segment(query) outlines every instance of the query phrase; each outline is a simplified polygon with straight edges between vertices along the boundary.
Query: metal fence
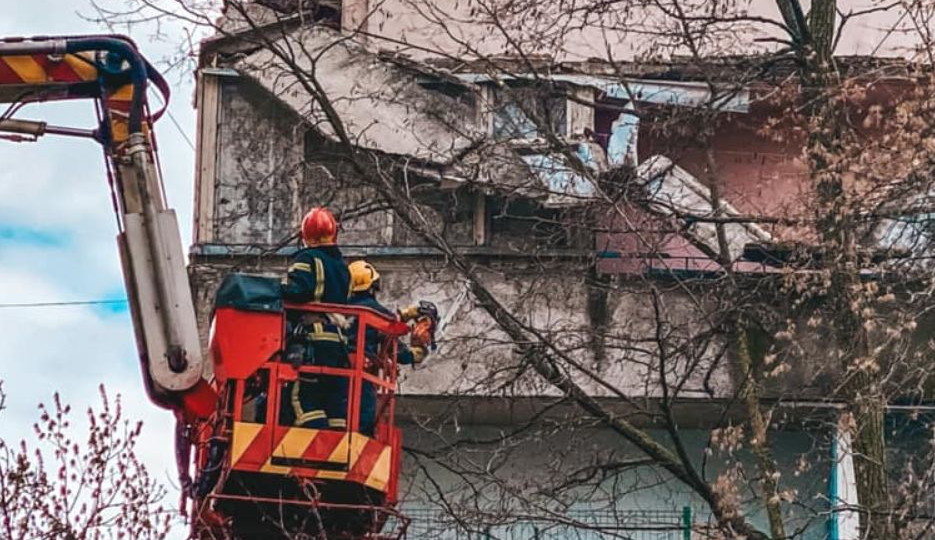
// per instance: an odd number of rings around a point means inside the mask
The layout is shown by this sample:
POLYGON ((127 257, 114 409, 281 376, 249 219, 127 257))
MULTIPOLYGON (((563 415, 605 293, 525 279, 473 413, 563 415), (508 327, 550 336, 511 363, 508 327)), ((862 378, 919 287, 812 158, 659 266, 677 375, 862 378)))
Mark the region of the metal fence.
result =
POLYGON ((679 511, 599 511, 579 510, 542 518, 506 518, 502 516, 466 515, 454 515, 434 508, 406 508, 402 511, 412 520, 406 538, 410 540, 692 540, 693 517, 691 508, 686 507, 679 511))

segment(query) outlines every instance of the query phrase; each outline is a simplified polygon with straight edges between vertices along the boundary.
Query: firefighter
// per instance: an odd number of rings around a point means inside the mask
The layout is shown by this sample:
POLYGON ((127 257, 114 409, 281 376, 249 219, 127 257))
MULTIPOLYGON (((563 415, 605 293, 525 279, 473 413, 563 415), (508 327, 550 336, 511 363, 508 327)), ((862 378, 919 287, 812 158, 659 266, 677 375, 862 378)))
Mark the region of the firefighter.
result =
MULTIPOLYGON (((349 303, 354 306, 367 307, 392 317, 400 316, 404 320, 410 320, 427 313, 426 306, 431 304, 425 303, 402 310, 397 314, 383 305, 375 298, 380 289, 380 275, 372 265, 360 259, 348 265, 351 275, 351 294, 349 303)), ((372 436, 376 418, 376 409, 377 389, 371 382, 363 381, 361 389, 360 412, 360 433, 372 436)), ((421 363, 429 355, 428 339, 412 340, 412 346, 408 346, 400 340, 398 343, 396 360, 399 365, 413 365, 421 363)), ((369 327, 365 333, 365 351, 368 357, 376 357, 381 343, 380 334, 375 330, 369 327)), ((352 351, 356 349, 357 321, 355 320, 348 331, 348 348, 352 351)), ((435 310, 435 316, 437 320, 437 310, 435 310)))
MULTIPOLYGON (((301 236, 305 247, 296 253, 281 286, 283 299, 294 303, 317 302, 347 304, 351 277, 337 245, 337 221, 327 208, 317 207, 306 213, 301 225, 301 236)), ((290 339, 285 359, 297 368, 302 365, 315 365, 342 368, 348 367, 346 340, 342 328, 347 326, 344 318, 336 314, 301 313, 289 315, 289 329, 290 339)), ((348 384, 345 377, 310 374, 302 374, 292 387, 290 397, 295 416, 294 424, 300 427, 346 429, 347 391, 348 384)))

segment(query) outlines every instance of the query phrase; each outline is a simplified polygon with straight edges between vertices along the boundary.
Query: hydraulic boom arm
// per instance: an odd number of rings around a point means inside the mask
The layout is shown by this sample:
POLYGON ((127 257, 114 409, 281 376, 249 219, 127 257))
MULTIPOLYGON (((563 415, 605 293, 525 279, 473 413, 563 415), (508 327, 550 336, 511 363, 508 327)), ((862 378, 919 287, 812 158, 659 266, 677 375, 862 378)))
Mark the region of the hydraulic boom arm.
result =
POLYGON ((138 52, 134 43, 124 36, 89 36, 0 39, 0 103, 10 104, 0 115, 0 137, 15 141, 31 141, 45 134, 85 137, 97 141, 104 149, 115 211, 119 225, 118 244, 147 394, 159 405, 173 410, 186 419, 208 415, 214 409, 213 392, 204 381, 208 376, 200 345, 193 304, 175 212, 168 207, 154 148, 153 123, 163 111, 151 114, 146 100, 149 83, 162 92, 164 102, 168 102, 168 85, 138 52), (12 118, 24 103, 85 98, 95 100, 100 124, 94 129, 51 126, 43 122, 12 118))

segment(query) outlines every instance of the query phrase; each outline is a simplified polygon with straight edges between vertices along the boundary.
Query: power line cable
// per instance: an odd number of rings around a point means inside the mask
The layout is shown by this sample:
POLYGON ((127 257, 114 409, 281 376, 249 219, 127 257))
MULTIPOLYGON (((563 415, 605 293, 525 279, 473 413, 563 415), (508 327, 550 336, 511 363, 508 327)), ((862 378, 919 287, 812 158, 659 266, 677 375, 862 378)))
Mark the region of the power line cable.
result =
POLYGON ((168 101, 161 95, 157 95, 165 107, 166 114, 175 128, 190 148, 191 150, 195 151, 195 146, 191 139, 182 127, 168 107, 168 101))
POLYGON ((195 149, 195 145, 183 129, 172 113, 172 112, 167 109, 166 110, 167 115, 170 120, 189 147, 194 151, 195 149))
POLYGON ((0 303, 0 309, 5 308, 31 308, 54 307, 72 306, 101 305, 127 303, 128 299, 111 299, 107 300, 97 300, 75 301, 45 302, 13 303, 0 303))
MULTIPOLYGON (((165 111, 171 122, 187 144, 194 152, 195 149, 195 145, 171 112, 168 108, 168 104, 165 99, 160 99, 166 107, 165 111)), ((91 2, 92 7, 98 14, 99 18, 100 19, 94 22, 103 23, 111 34, 120 34, 114 28, 113 24, 109 19, 108 15, 94 2, 91 2)))

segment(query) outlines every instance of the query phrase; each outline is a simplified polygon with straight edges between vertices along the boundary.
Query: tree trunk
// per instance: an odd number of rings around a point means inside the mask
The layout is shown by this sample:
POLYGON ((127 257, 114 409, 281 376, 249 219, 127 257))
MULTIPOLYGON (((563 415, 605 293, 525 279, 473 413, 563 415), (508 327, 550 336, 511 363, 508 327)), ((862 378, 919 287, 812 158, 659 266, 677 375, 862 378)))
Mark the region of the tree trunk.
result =
MULTIPOLYGON (((829 324, 833 327, 835 340, 846 382, 842 393, 856 422, 856 435, 854 441, 855 463, 858 497, 863 510, 861 514, 861 527, 866 540, 888 540, 892 537, 889 517, 890 505, 885 461, 884 420, 886 401, 879 373, 883 370, 882 359, 874 356, 870 335, 866 328, 867 316, 863 313, 869 299, 859 275, 862 263, 859 259, 855 234, 856 220, 850 205, 841 166, 830 164, 826 156, 841 155, 845 135, 842 131, 844 110, 826 95, 819 101, 824 104, 813 115, 815 126, 810 137, 809 160, 819 202, 817 221, 824 251, 835 255, 830 263, 831 285, 826 292, 829 324)), ((830 74, 819 69, 812 73, 821 84, 818 88, 829 89, 830 74)))
POLYGON ((860 277, 861 262, 858 258, 854 216, 849 204, 841 159, 832 163, 828 156, 842 156, 847 139, 844 105, 830 95, 840 84, 833 57, 836 34, 836 0, 813 0, 806 27, 802 27, 802 9, 799 0, 777 0, 777 4, 796 44, 809 128, 808 161, 818 200, 817 225, 824 252, 834 254, 828 269, 832 274, 831 285, 825 293, 829 312, 828 324, 835 329, 835 343, 846 378, 843 395, 856 422, 854 446, 858 498, 864 510, 861 514, 861 527, 866 540, 888 540, 892 535, 889 517, 890 505, 885 464, 884 417, 886 402, 879 379, 880 359, 872 357, 870 337, 864 325, 866 298, 860 277))
MULTIPOLYGON (((859 500, 864 510, 861 514, 861 526, 869 540, 894 538, 894 533, 890 517, 891 507, 885 465, 884 417, 885 411, 885 400, 879 395, 858 396, 851 398, 850 409, 856 416, 856 433, 853 441, 854 461, 859 500)), ((874 384, 867 379, 868 386, 874 384)), ((854 379, 865 379, 863 376, 854 379)), ((865 392, 869 389, 864 385, 865 392)))
POLYGON ((811 45, 817 61, 828 65, 833 59, 833 49, 835 38, 836 6, 836 0, 813 0, 809 16, 809 33, 811 40, 811 45))
POLYGON ((778 491, 778 481, 779 475, 769 446, 768 435, 768 426, 761 411, 759 380, 757 370, 753 365, 747 334, 739 323, 735 335, 735 351, 741 371, 744 377, 743 397, 746 405, 751 434, 751 445, 760 473, 763 477, 762 484, 763 496, 773 540, 782 540, 786 538, 782 516, 781 502, 778 491))

